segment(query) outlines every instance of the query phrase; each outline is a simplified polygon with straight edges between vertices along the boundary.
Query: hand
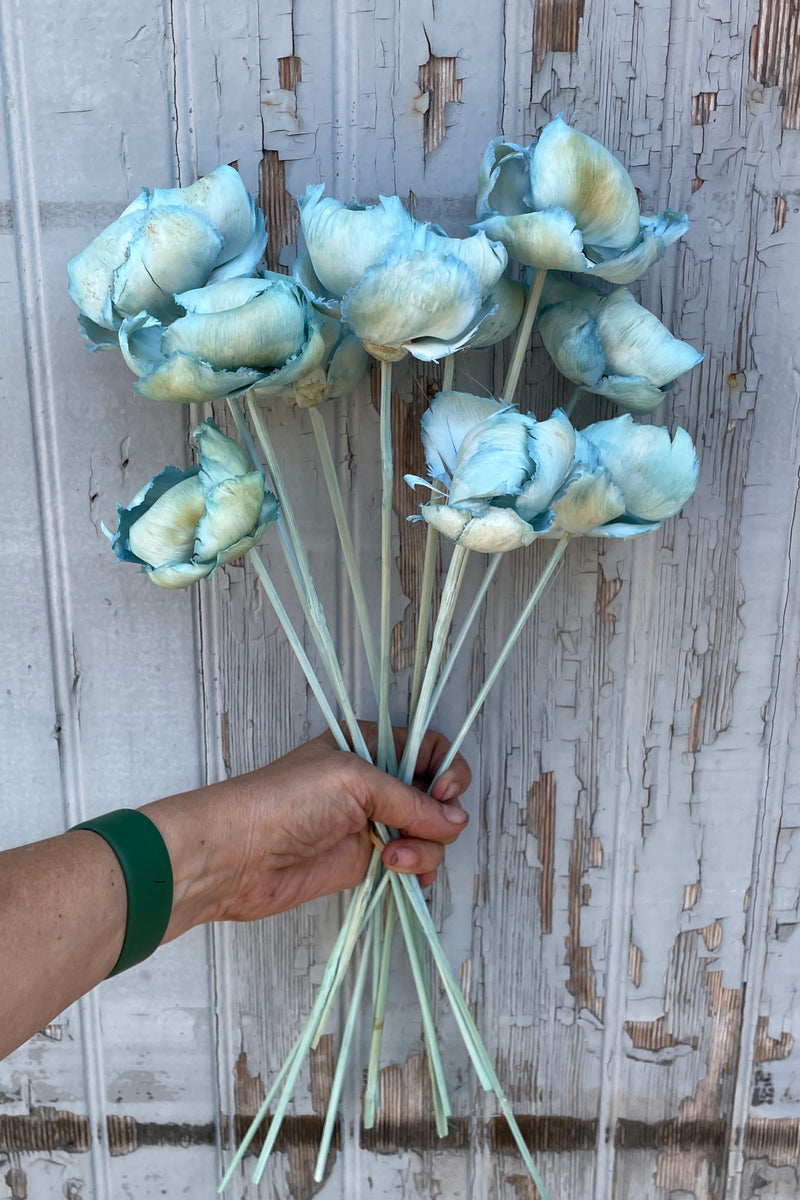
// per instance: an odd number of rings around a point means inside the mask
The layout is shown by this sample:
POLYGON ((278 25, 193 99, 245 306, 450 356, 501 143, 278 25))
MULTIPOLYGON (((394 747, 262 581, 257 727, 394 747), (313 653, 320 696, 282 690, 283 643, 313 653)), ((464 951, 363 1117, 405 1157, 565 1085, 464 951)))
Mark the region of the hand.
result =
MULTIPOLYGON (((469 819, 458 801, 472 775, 460 755, 434 786, 432 798, 424 794, 450 745, 442 735, 429 732, 421 745, 414 787, 408 787, 353 754, 338 749, 329 733, 319 736, 264 768, 211 787, 159 801, 142 809, 158 825, 170 851, 175 879, 175 903, 166 941, 195 924, 210 920, 250 920, 278 913, 307 900, 358 885, 366 870, 372 849, 368 828, 373 820, 404 833, 388 843, 381 856, 388 869, 417 874, 423 887, 433 882, 446 845, 454 841, 469 819)), ((394 731, 398 753, 402 753, 407 731, 394 731)), ((363 726, 367 741, 374 740, 374 727, 363 726)))

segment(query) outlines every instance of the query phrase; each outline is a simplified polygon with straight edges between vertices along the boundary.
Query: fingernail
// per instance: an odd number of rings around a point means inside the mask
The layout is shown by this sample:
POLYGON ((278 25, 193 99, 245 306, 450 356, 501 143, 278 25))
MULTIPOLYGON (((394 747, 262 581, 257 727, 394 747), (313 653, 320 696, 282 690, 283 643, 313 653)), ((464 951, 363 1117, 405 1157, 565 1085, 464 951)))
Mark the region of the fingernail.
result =
POLYGON ((442 802, 448 801, 453 799, 459 794, 457 781, 446 774, 438 780, 437 793, 437 798, 442 802))
POLYGON ((400 847, 392 855, 390 865, 406 868, 412 868, 417 864, 418 860, 417 853, 412 849, 405 847, 400 847))
POLYGON ((442 808, 443 814, 448 821, 459 826, 463 826, 468 820, 468 816, 467 812, 460 808, 451 806, 443 803, 442 808))

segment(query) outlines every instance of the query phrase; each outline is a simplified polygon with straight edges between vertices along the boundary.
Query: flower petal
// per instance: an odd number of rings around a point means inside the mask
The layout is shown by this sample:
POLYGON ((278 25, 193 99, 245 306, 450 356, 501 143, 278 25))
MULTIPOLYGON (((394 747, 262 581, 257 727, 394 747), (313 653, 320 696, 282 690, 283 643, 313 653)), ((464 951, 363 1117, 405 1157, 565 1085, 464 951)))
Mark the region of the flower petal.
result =
POLYGON ((284 365, 268 373, 259 380, 256 395, 275 395, 285 391, 305 378, 323 362, 325 354, 325 342, 320 330, 320 317, 310 307, 307 311, 307 317, 304 342, 297 353, 288 359, 284 365))
MULTIPOLYGON (((223 243, 215 266, 229 262, 248 248, 258 223, 255 204, 238 172, 228 165, 223 165, 186 187, 169 189, 155 188, 152 194, 151 207, 185 206, 204 216, 220 234, 223 243)), ((263 236, 264 245, 255 261, 260 257, 266 243, 266 233, 263 227, 263 214, 261 214, 261 228, 257 237, 263 236)))
POLYGON ((252 534, 257 526, 265 491, 264 475, 255 471, 244 475, 222 480, 205 494, 205 508, 197 524, 194 546, 194 558, 199 561, 214 561, 235 542, 252 534))
POLYGON ((201 481, 207 490, 228 478, 235 476, 242 476, 251 472, 252 467, 247 455, 241 445, 235 440, 223 434, 213 420, 208 419, 197 426, 192 434, 192 439, 199 448, 200 456, 199 472, 201 481))
POLYGON ((335 398, 348 395, 354 391, 364 376, 369 364, 369 356, 360 339, 354 333, 348 332, 342 336, 331 357, 327 370, 327 381, 330 397, 335 398))
POLYGON ((139 225, 142 218, 135 212, 122 215, 104 230, 80 253, 68 262, 69 295, 82 313, 97 325, 107 329, 119 328, 120 318, 114 311, 112 303, 113 274, 125 259, 129 242, 139 225))
POLYGON ((129 528, 128 544, 133 554, 142 562, 154 567, 190 561, 192 555, 197 524, 202 515, 205 503, 205 492, 198 475, 193 475, 180 481, 163 493, 129 528))
MULTIPOLYGON (((440 254, 451 254, 467 265, 476 277, 481 297, 485 298, 496 286, 508 264, 508 255, 502 244, 497 241, 490 241, 482 230, 462 239, 448 237, 444 232, 435 227, 422 226, 423 236, 414 236, 414 248, 440 254)), ((389 254, 398 243, 394 243, 389 249, 389 254)))
POLYGON ((396 251, 365 271, 361 280, 344 295, 341 313, 362 341, 395 348, 403 346, 416 338, 434 337, 443 341, 457 337, 472 327, 482 307, 480 291, 474 274, 466 264, 453 256, 417 251, 407 254, 396 251))
POLYGON ((460 445, 453 474, 449 502, 455 505, 471 499, 516 495, 530 476, 532 467, 530 448, 535 422, 531 417, 512 410, 494 414, 465 433, 460 445))
POLYGON ((561 374, 574 383, 594 390, 605 370, 606 360, 597 330, 597 319, 585 310, 570 303, 554 304, 538 315, 538 327, 544 345, 561 374))
POLYGON ((597 423, 582 431, 584 437, 598 452, 602 461, 624 496, 626 513, 647 521, 660 521, 678 512, 690 497, 695 489, 698 473, 698 461, 691 439, 685 430, 679 427, 671 440, 667 428, 636 424, 628 413, 612 420, 597 423))
POLYGON ((530 171, 532 204, 538 211, 554 206, 566 209, 573 215, 586 243, 622 250, 628 248, 639 236, 639 203, 633 183, 623 165, 600 143, 571 128, 559 116, 545 126, 533 151, 530 171))
POLYGON ((576 449, 576 433, 566 415, 560 408, 547 420, 533 424, 530 434, 529 451, 532 461, 531 480, 522 487, 514 506, 516 511, 526 521, 532 521, 536 515, 545 510, 564 481, 570 469, 576 449))
POLYGON ((285 288, 288 293, 297 293, 288 277, 264 273, 264 275, 226 280, 208 284, 202 287, 176 294, 174 298, 181 307, 186 310, 187 315, 204 315, 222 312, 241 307, 258 296, 278 286, 285 288))
POLYGON ((131 371, 138 376, 143 376, 164 359, 161 349, 161 341, 165 327, 155 318, 144 312, 132 318, 128 318, 122 322, 118 332, 118 342, 124 358, 131 371))
MULTIPOLYGON (((304 303, 296 289, 282 291, 272 287, 240 307, 221 312, 188 316, 178 319, 165 330, 162 340, 162 352, 169 356, 179 353, 199 358, 213 365, 214 369, 233 370, 243 366, 263 370, 280 366, 300 349, 304 341, 305 327, 304 303)), ((238 280, 216 286, 228 288, 238 280)))
POLYGON ((420 506, 420 512, 425 521, 451 540, 457 541, 472 516, 468 511, 455 509, 446 504, 429 504, 420 506))
POLYGON ((146 311, 164 321, 172 319, 178 312, 173 298, 174 293, 197 287, 204 283, 212 269, 222 246, 221 236, 206 218, 190 209, 175 208, 152 208, 131 239, 128 258, 114 271, 112 298, 115 308, 124 316, 131 316, 146 311))
POLYGON ((556 518, 554 528, 578 535, 589 535, 598 527, 622 515, 626 508, 624 496, 605 468, 599 467, 582 474, 568 484, 562 496, 553 501, 552 507, 556 518))
POLYGON ((404 343, 402 349, 421 361, 440 361, 458 350, 471 345, 473 336, 484 320, 493 310, 494 306, 491 297, 481 307, 467 325, 459 334, 445 338, 427 337, 419 337, 404 343))
POLYGON ((650 265, 661 259, 668 247, 688 230, 688 219, 685 214, 666 210, 658 215, 641 217, 641 235, 627 251, 617 254, 607 253, 593 245, 590 250, 593 264, 584 269, 587 273, 616 284, 627 284, 639 278, 650 265))
POLYGON ((589 389, 594 393, 605 397, 634 413, 641 414, 653 411, 662 401, 669 388, 658 388, 647 380, 637 376, 621 376, 607 375, 589 389))
POLYGON ((446 391, 437 394, 430 407, 423 415, 421 422, 421 436, 430 475, 433 479, 450 483, 460 445, 468 431, 488 417, 501 411, 505 407, 497 400, 456 391, 446 391))
POLYGON ((242 368, 236 371, 217 371, 209 364, 177 352, 159 363, 152 363, 133 387, 136 395, 159 401, 183 403, 202 403, 240 394, 264 382, 267 377, 264 373, 254 369, 242 368))
POLYGON ((502 242, 511 257, 531 267, 569 271, 586 271, 591 264, 583 252, 583 240, 572 213, 562 208, 550 208, 544 211, 509 217, 499 216, 491 217, 470 228, 474 230, 483 230, 490 239, 502 242))
POLYGON ((521 147, 497 137, 490 142, 481 161, 476 202, 476 215, 480 221, 497 214, 505 216, 517 215, 529 211, 526 196, 530 187, 530 153, 521 147))
POLYGON ((326 289, 316 275, 310 256, 306 253, 300 253, 292 268, 292 276, 320 313, 328 317, 338 320, 341 315, 341 298, 326 294, 326 289))
POLYGON ((168 589, 178 589, 188 587, 211 574, 216 564, 191 562, 167 564, 157 568, 145 567, 148 578, 157 585, 168 589))
POLYGON ((483 319, 469 340, 469 349, 487 348, 502 341, 516 330, 523 311, 528 290, 522 282, 513 281, 503 276, 494 287, 492 295, 493 301, 492 311, 483 319))
POLYGON ((519 517, 513 509, 507 508, 490 507, 484 515, 472 517, 458 539, 458 544, 470 550, 485 553, 499 553, 519 548, 530 544, 536 538, 536 533, 530 525, 519 517))
POLYGON ((603 302, 598 311, 597 331, 605 353, 607 375, 642 376, 659 388, 671 383, 680 375, 696 366, 704 356, 686 343, 674 337, 656 316, 637 303, 627 288, 615 289, 603 302))
POLYGON ((367 268, 383 256, 392 240, 399 234, 411 235, 415 223, 397 196, 381 197, 378 206, 347 206, 330 197, 322 198, 325 185, 308 185, 304 196, 298 198, 302 228, 310 258, 316 275, 325 288, 335 296, 341 296, 359 281, 367 268))

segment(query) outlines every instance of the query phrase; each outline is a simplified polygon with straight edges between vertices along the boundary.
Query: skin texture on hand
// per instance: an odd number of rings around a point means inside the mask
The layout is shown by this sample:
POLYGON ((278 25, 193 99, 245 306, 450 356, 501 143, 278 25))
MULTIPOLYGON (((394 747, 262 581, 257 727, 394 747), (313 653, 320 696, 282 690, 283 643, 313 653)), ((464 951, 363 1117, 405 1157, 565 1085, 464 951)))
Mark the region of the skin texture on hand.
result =
MULTIPOLYGON (((372 819, 403 832, 404 838, 392 840, 382 854, 385 865, 400 872, 417 874, 423 887, 433 881, 447 844, 453 842, 468 822, 458 798, 470 783, 470 770, 460 755, 436 784, 431 798, 425 792, 449 746, 444 737, 430 732, 423 741, 417 763, 416 787, 410 788, 352 754, 338 749, 329 733, 301 746, 267 767, 197 792, 174 797, 142 809, 159 827, 170 851, 176 883, 173 913, 165 940, 169 940, 191 926, 208 920, 250 920, 275 914, 310 899, 356 886, 364 875, 372 848, 368 824, 372 819)), ((394 738, 401 753, 406 730, 397 730, 394 738)), ((364 726, 368 743, 375 730, 364 726)))
MULTIPOLYGON (((426 736, 418 756, 416 787, 408 787, 352 754, 338 749, 328 733, 309 742, 266 767, 225 782, 158 800, 140 809, 158 826, 171 856, 174 880, 173 910, 164 942, 205 921, 255 919, 275 914, 308 900, 357 885, 364 875, 372 849, 370 821, 375 820, 408 835, 391 841, 382 853, 389 869, 418 874, 423 885, 432 882, 446 846, 464 829, 467 819, 458 799, 470 782, 469 768, 459 755, 428 796, 425 792, 448 748, 447 739, 432 733, 426 736)), ((0 854, 0 1057, 7 1054, 107 976, 120 955, 127 915, 126 887, 117 858, 106 842, 92 831, 78 830, 0 854)), ((398 750, 402 752, 405 730, 394 731, 398 750)), ((375 730, 364 726, 369 743, 375 730)))

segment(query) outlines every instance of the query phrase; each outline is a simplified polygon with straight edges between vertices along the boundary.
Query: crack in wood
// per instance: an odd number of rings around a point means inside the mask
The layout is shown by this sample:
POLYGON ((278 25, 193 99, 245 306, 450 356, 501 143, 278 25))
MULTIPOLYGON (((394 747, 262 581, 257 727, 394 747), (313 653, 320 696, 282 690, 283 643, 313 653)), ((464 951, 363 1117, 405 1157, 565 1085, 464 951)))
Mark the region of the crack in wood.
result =
POLYGON ((580 27, 584 12, 584 0, 538 0, 535 9, 535 17, 533 43, 533 65, 534 73, 540 71, 548 52, 555 51, 573 53, 577 51, 580 27))
POLYGON ((538 839, 538 855, 542 868, 539 879, 539 896, 542 933, 552 933, 553 917, 553 900, 555 881, 555 841, 556 787, 554 772, 544 772, 540 778, 533 783, 528 793, 527 820, 528 831, 538 839))
POLYGON ((276 150, 266 150, 262 158, 259 169, 259 201, 266 218, 266 223, 269 235, 266 250, 267 266, 273 271, 288 274, 288 268, 281 263, 281 254, 286 247, 296 245, 298 238, 299 216, 294 199, 286 189, 285 164, 276 150))
MULTIPOLYGON (((402 592, 410 601, 403 616, 392 629, 391 642, 392 671, 399 672, 414 665, 427 526, 423 521, 410 522, 407 518, 417 513, 420 499, 404 480, 404 473, 427 477, 427 467, 420 434, 420 420, 441 385, 441 368, 438 364, 414 363, 413 368, 411 398, 406 401, 394 391, 392 397, 392 435, 394 464, 393 505, 399 524, 399 548, 397 566, 402 592)), ((439 552, 438 547, 430 630, 436 617, 440 587, 439 552)), ((378 409, 379 403, 373 388, 373 402, 378 409)))
POLYGON ((282 90, 295 91, 297 84, 302 81, 302 66, 301 59, 293 54, 278 59, 278 67, 279 85, 282 90))
POLYGON ((567 990, 574 996, 579 1007, 587 1009, 599 1019, 603 1020, 604 998, 598 995, 596 974, 593 963, 592 946, 582 946, 580 938, 580 910, 583 905, 582 888, 585 850, 584 821, 579 817, 575 822, 570 852, 569 875, 568 935, 565 940, 567 952, 565 961, 570 968, 570 974, 566 984, 567 990))
POLYGON ((751 75, 764 86, 779 88, 779 102, 783 109, 783 128, 796 130, 800 128, 800 56, 796 50, 800 41, 800 4, 795 0, 761 0, 757 24, 752 28, 749 67, 751 75))
POLYGON ((717 107, 717 92, 702 92, 692 96, 691 125, 696 126, 703 125, 708 123, 712 113, 716 111, 717 107))
POLYGON ((446 107, 448 103, 461 103, 463 80, 456 77, 457 58, 436 56, 431 52, 428 61, 419 67, 418 84, 421 93, 427 97, 427 106, 423 113, 423 147, 425 158, 444 140, 447 131, 446 116, 446 107))

